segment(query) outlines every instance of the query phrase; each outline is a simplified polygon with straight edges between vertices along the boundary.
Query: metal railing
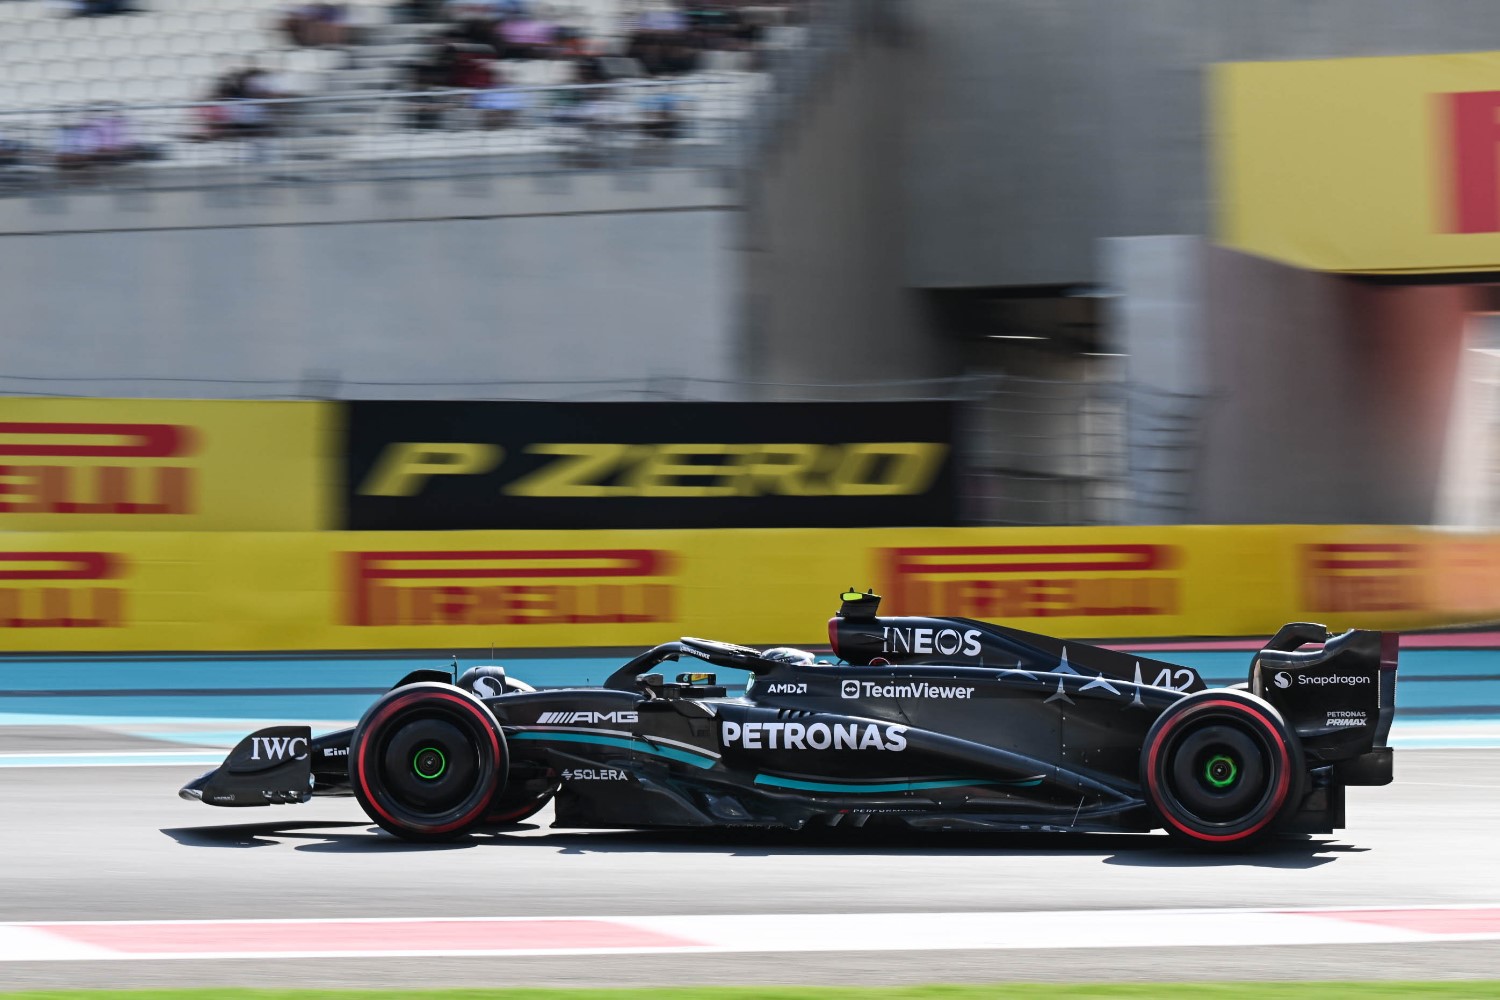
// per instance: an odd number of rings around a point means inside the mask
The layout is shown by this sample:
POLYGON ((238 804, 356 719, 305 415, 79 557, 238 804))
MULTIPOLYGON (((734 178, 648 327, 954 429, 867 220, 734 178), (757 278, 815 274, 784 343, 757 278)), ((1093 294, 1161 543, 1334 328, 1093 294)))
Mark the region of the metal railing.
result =
POLYGON ((740 138, 756 88, 756 76, 704 76, 674 80, 643 80, 584 85, 505 87, 487 90, 429 90, 168 104, 0 111, 0 194, 53 188, 169 188, 282 180, 338 180, 505 174, 639 166, 730 166, 738 161, 740 138))

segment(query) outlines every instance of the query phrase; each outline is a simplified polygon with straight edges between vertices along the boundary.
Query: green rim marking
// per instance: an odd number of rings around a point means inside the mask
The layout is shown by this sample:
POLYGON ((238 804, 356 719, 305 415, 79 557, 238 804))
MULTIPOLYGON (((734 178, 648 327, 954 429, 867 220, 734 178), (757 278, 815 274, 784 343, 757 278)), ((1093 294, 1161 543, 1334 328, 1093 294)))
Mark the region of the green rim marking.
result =
POLYGON ((434 747, 427 747, 418 751, 414 757, 412 765, 415 773, 420 777, 427 780, 436 780, 446 771, 446 758, 440 750, 434 747), (430 774, 423 771, 418 763, 422 755, 429 752, 436 754, 439 762, 436 772, 430 774))
POLYGON ((1221 754, 1215 756, 1208 761, 1204 769, 1205 780, 1212 786, 1216 788, 1224 788, 1230 785, 1236 780, 1238 773, 1238 768, 1234 760, 1226 755, 1221 754), (1214 767, 1220 764, 1226 764, 1229 769, 1227 776, 1221 779, 1214 778, 1214 767))

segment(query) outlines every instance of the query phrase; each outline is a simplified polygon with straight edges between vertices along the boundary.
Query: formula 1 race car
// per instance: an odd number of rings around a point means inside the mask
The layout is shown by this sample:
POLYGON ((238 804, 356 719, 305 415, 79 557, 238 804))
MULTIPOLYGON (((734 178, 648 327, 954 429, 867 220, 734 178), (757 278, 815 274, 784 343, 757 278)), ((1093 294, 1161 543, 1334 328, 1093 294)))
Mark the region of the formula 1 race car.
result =
POLYGON ((1275 833, 1325 833, 1344 826, 1345 786, 1389 784, 1398 636, 1358 630, 1330 636, 1320 624, 1288 624, 1253 658, 1246 683, 1211 690, 1191 668, 962 618, 878 617, 878 596, 850 592, 828 627, 836 664, 792 648, 757 649, 697 638, 666 642, 628 661, 598 687, 534 690, 494 666, 474 667, 459 677, 445 671, 415 671, 372 705, 356 727, 314 738, 306 725, 268 728, 241 740, 221 766, 184 786, 181 796, 224 807, 303 802, 316 795, 353 794, 375 824, 413 841, 447 839, 474 828, 516 823, 555 799, 555 828, 783 828, 896 825, 922 830, 1145 831, 1162 828, 1180 840, 1207 848, 1243 845, 1275 833), (750 673, 744 696, 733 697, 699 663, 750 673), (672 682, 653 670, 668 661, 696 662, 672 682))

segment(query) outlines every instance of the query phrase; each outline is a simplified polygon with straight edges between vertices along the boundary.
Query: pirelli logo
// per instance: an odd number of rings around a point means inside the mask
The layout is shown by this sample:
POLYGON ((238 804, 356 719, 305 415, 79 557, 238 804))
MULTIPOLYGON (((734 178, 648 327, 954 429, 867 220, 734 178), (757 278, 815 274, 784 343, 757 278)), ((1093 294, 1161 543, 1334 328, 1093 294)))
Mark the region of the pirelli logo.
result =
POLYGON ((1329 613, 1421 610, 1425 607, 1424 586, 1425 546, 1409 543, 1338 543, 1302 545, 1302 602, 1309 611, 1329 613))
POLYGON ((1180 562, 1178 546, 1150 544, 1113 544, 1109 545, 1032 545, 893 548, 884 551, 888 613, 899 615, 942 614, 985 619, 1170 615, 1178 613, 1180 579, 1174 571, 1180 562))
POLYGON ((150 423, 8 422, 0 424, 0 514, 189 514, 194 512, 195 472, 188 459, 196 449, 194 429, 183 425, 150 423))
POLYGON ((125 558, 117 554, 97 551, 31 552, 0 551, 0 628, 106 628, 124 626, 125 597, 122 582, 126 566, 125 558))
POLYGON ((349 597, 346 623, 357 626, 422 626, 664 623, 673 620, 673 552, 654 549, 583 550, 389 551, 346 553, 349 597))
POLYGON ((1437 544, 1432 566, 1427 574, 1428 588, 1427 592, 1430 609, 1492 620, 1500 610, 1500 541, 1494 540, 1447 540, 1437 544))

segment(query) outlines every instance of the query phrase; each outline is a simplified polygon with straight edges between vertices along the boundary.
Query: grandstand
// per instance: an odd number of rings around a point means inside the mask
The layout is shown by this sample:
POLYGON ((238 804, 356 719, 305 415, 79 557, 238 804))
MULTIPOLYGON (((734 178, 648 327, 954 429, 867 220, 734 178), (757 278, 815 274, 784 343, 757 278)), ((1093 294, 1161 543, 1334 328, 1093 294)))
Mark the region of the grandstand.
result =
POLYGON ((494 14, 524 9, 515 3, 422 5, 360 1, 338 5, 337 32, 300 38, 287 27, 293 13, 322 5, 292 5, 276 0, 141 0, 141 8, 108 16, 79 16, 84 3, 14 2, 0 4, 0 173, 14 190, 48 179, 71 152, 101 144, 89 131, 106 129, 119 149, 101 160, 160 168, 313 160, 368 161, 522 154, 571 154, 606 133, 612 145, 724 146, 766 81, 757 70, 765 52, 801 45, 804 31, 791 4, 730 5, 752 44, 729 44, 691 19, 695 7, 613 0, 528 5, 526 15, 548 42, 526 46, 484 45, 489 37, 503 38, 494 14), (631 42, 662 25, 680 28, 681 42, 693 46, 692 58, 666 72, 637 58, 631 42))

